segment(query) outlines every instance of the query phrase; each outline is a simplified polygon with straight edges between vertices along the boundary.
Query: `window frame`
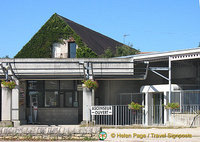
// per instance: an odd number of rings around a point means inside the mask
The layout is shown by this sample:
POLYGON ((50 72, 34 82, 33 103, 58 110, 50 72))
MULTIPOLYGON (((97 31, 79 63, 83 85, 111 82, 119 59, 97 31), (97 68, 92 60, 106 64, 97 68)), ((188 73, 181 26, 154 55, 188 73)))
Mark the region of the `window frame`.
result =
POLYGON ((45 85, 44 87, 45 83, 44 85, 44 80, 41 81, 43 86, 43 88, 37 89, 29 89, 28 83, 29 84, 28 82, 31 81, 40 81, 38 80, 27 80, 26 83, 27 84, 26 87, 26 107, 30 107, 30 98, 29 93, 32 91, 37 91, 42 93, 42 104, 43 104, 42 106, 39 106, 39 97, 38 100, 38 108, 44 108, 44 98, 45 99, 44 97, 46 96, 43 95, 45 92, 44 93, 45 89, 44 91, 45 85))
MULTIPOLYGON (((52 81, 50 80, 39 80, 43 82, 42 83, 43 87, 39 89, 29 89, 29 85, 28 87, 29 81, 39 81, 37 80, 27 80, 26 83, 27 83, 26 88, 26 95, 29 97, 26 97, 26 107, 30 107, 30 101, 29 92, 33 91, 37 91, 42 93, 42 106, 40 106, 38 105, 38 108, 77 108, 80 106, 79 101, 79 97, 77 89, 77 85, 78 81, 74 80, 72 80, 73 86, 73 88, 71 89, 61 89, 61 80, 55 80, 58 81, 58 89, 46 89, 45 85, 45 81, 52 81), (46 92, 54 92, 57 91, 58 93, 58 99, 57 97, 58 102, 56 106, 45 106, 46 100, 46 92), (65 103, 65 92, 72 92, 72 105, 70 106, 66 106, 65 103), (60 101, 61 92, 64 93, 63 100, 63 106, 61 107, 61 99, 60 101), (77 93, 77 101, 75 101, 75 93, 77 93), (74 102, 77 102, 78 104, 76 107, 74 104, 74 102)), ((38 103, 39 105, 39 96, 38 98, 38 103)))

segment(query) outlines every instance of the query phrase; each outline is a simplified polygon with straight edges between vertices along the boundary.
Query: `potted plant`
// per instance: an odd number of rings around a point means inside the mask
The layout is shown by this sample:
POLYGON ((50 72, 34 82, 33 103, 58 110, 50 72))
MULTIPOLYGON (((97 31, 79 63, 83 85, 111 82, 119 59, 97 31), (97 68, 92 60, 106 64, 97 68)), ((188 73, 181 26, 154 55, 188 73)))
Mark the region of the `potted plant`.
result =
POLYGON ((128 108, 134 110, 139 110, 144 107, 144 106, 134 102, 130 102, 132 103, 128 104, 128 108))
POLYGON ((165 109, 178 109, 180 107, 179 103, 167 103, 169 104, 165 105, 165 109))
POLYGON ((97 81, 91 80, 90 79, 88 80, 83 81, 84 85, 89 89, 97 89, 98 88, 98 84, 97 81))
POLYGON ((1 85, 3 87, 9 88, 10 89, 14 89, 16 85, 17 84, 13 81, 8 81, 2 80, 1 85))

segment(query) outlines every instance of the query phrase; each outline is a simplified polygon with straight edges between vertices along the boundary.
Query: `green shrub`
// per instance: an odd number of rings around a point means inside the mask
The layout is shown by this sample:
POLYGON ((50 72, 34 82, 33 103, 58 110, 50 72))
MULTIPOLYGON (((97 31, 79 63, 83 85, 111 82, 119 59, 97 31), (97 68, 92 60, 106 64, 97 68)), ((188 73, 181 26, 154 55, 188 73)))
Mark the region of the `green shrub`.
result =
POLYGON ((97 81, 89 80, 85 80, 87 81, 83 81, 85 86, 90 89, 94 89, 98 88, 98 84, 97 81))
POLYGON ((1 84, 5 87, 7 87, 11 89, 14 89, 16 85, 17 84, 13 81, 8 81, 2 80, 1 84))
POLYGON ((129 109, 138 110, 144 107, 144 106, 134 102, 130 102, 132 103, 128 104, 128 107, 129 109))
POLYGON ((165 105, 165 108, 168 109, 178 109, 180 107, 179 103, 168 103, 169 104, 165 105))

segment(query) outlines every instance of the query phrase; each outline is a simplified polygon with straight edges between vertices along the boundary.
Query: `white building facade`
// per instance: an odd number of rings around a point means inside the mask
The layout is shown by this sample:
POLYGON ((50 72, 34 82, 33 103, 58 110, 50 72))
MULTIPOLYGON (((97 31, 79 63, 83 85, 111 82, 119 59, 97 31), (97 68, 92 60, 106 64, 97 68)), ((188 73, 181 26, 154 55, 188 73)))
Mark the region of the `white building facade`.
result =
MULTIPOLYGON (((200 48, 192 49, 159 53, 155 53, 143 55, 137 55, 118 58, 107 58, 85 59, 70 58, 62 59, 31 59, 27 58, 23 59, 0 59, 1 65, 0 78, 5 79, 7 75, 9 80, 15 80, 16 86, 13 90, 3 87, 1 89, 1 121, 13 121, 15 125, 26 124, 46 124, 50 125, 69 124, 80 124, 81 122, 94 121, 98 124, 115 125, 139 124, 144 125, 168 125, 172 120, 176 120, 181 114, 185 114, 186 110, 186 104, 191 112, 197 111, 200 104, 200 48), (92 117, 90 113, 90 108, 95 105, 108 105, 113 107, 113 112, 111 116, 98 116, 92 117), (98 81, 99 88, 93 90, 82 87, 82 81, 89 78, 98 81), (133 101, 144 106, 138 113, 128 109, 128 104, 133 101), (163 105, 166 105, 171 102, 176 102, 180 104, 180 109, 175 112, 171 110, 166 110, 163 105), (191 106, 196 106, 195 110, 191 106)), ((55 57, 62 58, 59 54, 62 52, 56 48, 62 48, 55 45, 55 52, 53 52, 55 57)), ((187 117, 192 118, 196 115, 192 114, 187 117)))

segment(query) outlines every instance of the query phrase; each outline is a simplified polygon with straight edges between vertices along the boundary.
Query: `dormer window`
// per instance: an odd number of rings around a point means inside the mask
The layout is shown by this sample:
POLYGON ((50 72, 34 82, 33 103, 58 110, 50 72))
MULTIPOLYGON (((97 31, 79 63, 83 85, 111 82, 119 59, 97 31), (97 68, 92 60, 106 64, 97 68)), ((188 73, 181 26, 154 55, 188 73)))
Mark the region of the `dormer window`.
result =
POLYGON ((68 58, 76 58, 76 43, 74 42, 68 42, 68 58))
POLYGON ((55 43, 53 44, 52 55, 53 58, 76 58, 76 50, 78 47, 73 37, 70 37, 68 40, 65 39, 64 38, 62 43, 55 43))

